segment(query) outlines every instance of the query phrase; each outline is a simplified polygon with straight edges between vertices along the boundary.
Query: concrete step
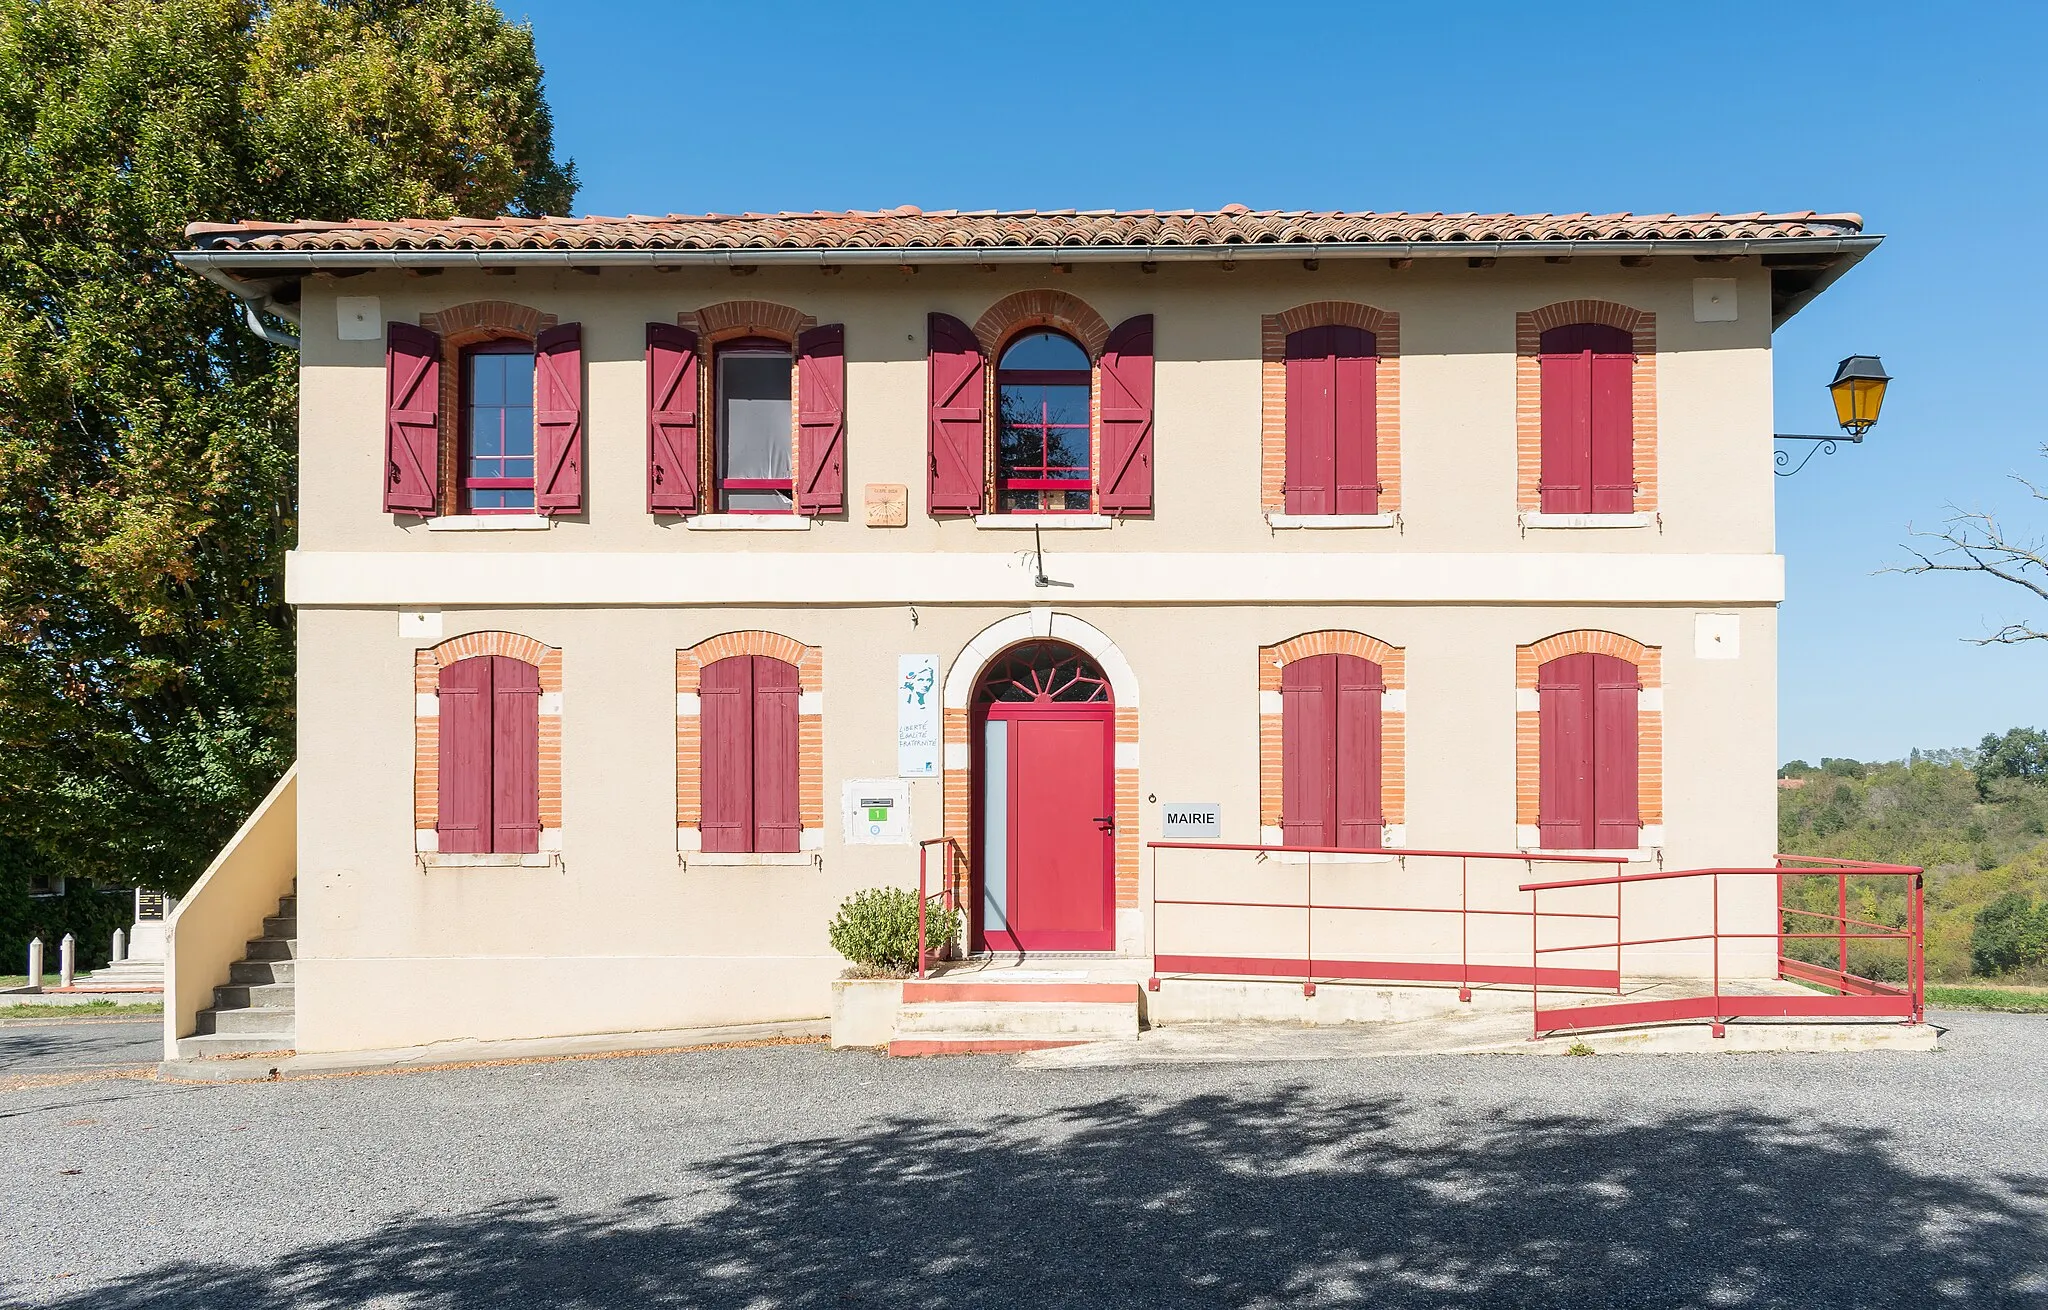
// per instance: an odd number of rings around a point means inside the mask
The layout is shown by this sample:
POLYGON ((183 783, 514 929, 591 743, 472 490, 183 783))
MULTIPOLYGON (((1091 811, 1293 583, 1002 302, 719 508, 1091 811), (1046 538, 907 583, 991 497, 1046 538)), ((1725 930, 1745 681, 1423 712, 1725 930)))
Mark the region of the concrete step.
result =
POLYGON ((292 938, 266 938, 248 940, 245 949, 245 960, 288 960, 296 957, 296 942, 292 938))
POLYGON ((295 988, 291 982, 244 984, 233 983, 215 987, 213 1008, 221 1010, 256 1007, 274 1009, 293 1010, 295 1002, 295 988))
POLYGON ((1134 983, 905 983, 888 1050, 893 1056, 1021 1051, 1104 1041, 1136 1041, 1139 1033, 1139 994, 1134 983))
POLYGON ((295 1030, 295 1013, 291 1008, 247 1007, 243 1008, 211 1008, 200 1012, 196 1017, 196 1029, 199 1034, 282 1034, 288 1041, 295 1030))
POLYGON ((277 914, 281 916, 296 916, 296 893, 286 895, 280 898, 277 914))
POLYGON ((295 962, 291 960, 252 959, 234 962, 230 967, 230 984, 244 984, 290 983, 294 981, 295 962))
POLYGON ((293 1050, 293 1036, 287 1034, 203 1034, 181 1038, 178 1043, 179 1059, 193 1059, 216 1056, 293 1050))
POLYGON ((269 938, 296 938, 296 918, 295 914, 281 914, 264 917, 264 937, 269 938))

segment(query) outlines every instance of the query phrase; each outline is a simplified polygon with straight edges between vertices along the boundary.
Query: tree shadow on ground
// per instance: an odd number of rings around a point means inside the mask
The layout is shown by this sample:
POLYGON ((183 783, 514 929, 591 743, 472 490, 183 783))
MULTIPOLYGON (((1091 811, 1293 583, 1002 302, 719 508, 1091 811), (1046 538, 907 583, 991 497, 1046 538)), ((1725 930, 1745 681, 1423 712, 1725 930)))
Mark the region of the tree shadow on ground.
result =
POLYGON ((995 1118, 968 1132, 957 1123, 906 1113, 849 1133, 757 1145, 679 1176, 671 1195, 629 1197, 599 1215, 537 1197, 456 1216, 402 1215, 371 1237, 309 1246, 268 1266, 167 1265, 54 1302, 65 1307, 356 1306, 375 1301, 408 1307, 853 1306, 1728 1306, 2040 1305, 2048 1302, 2048 1197, 2036 1181, 1935 1177, 1904 1166, 1885 1132, 1816 1127, 1760 1113, 1696 1113, 1622 1125, 1587 1117, 1460 1119, 1400 1098, 1335 1099, 1286 1090, 1269 1094, 1107 1098, 1042 1116, 995 1118))

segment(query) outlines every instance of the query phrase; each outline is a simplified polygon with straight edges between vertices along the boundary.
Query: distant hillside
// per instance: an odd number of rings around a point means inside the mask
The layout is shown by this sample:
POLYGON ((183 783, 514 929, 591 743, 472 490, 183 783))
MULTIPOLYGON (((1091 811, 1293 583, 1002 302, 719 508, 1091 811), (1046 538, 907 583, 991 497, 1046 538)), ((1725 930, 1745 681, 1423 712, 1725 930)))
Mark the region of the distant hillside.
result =
MULTIPOLYGON (((1988 974, 2032 981, 2048 980, 2048 779, 2043 779, 2041 734, 2031 734, 2020 755, 1999 752, 2027 729, 1987 740, 1983 751, 1935 751, 1907 762, 1875 763, 1830 759, 1817 768, 1796 760, 1780 773, 1779 849, 1786 852, 1919 865, 1927 868, 1928 965, 1931 978, 1949 981, 1988 974)), ((1881 922, 1902 922, 1903 907, 1872 887, 1863 890, 1862 909, 1881 922)))

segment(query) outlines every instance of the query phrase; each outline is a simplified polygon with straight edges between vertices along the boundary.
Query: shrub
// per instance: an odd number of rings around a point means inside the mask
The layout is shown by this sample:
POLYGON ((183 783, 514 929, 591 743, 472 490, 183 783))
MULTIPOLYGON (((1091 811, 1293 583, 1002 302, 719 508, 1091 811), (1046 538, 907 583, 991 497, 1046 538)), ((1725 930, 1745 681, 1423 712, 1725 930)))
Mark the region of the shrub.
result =
POLYGON ((2022 892, 2010 891, 1996 898, 1976 915, 1971 941, 1972 967, 1974 972, 1983 975, 1997 975, 2015 972, 2048 960, 2048 903, 2036 908, 2031 898, 2022 892))
MULTIPOLYGON (((842 902, 827 932, 832 947, 856 966, 899 974, 915 969, 918 896, 915 891, 897 888, 873 888, 861 890, 842 902)), ((943 910, 935 898, 926 914, 926 945, 935 954, 951 947, 958 933, 958 917, 943 910)))

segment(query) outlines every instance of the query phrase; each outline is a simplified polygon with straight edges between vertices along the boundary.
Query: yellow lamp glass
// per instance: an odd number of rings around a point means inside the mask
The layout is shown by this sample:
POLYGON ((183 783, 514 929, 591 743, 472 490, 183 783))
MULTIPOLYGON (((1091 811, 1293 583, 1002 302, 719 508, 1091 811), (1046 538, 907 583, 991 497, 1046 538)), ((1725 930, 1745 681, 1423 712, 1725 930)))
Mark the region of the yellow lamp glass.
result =
POLYGON ((1852 378, 1836 383, 1831 389, 1840 426, 1859 435, 1877 422, 1889 379, 1852 378))

